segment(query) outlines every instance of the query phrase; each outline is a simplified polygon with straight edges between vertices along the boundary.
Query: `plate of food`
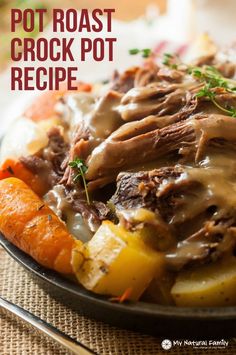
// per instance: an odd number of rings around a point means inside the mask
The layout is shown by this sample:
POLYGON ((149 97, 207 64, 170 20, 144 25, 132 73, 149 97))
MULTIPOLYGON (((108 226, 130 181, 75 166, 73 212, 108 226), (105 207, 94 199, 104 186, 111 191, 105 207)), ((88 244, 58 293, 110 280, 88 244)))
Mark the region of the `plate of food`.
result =
POLYGON ((2 141, 0 180, 0 221, 1 245, 52 294, 70 306, 92 317, 117 325, 158 335, 181 336, 197 336, 234 336, 236 313, 236 137, 236 94, 235 65, 226 53, 216 53, 185 64, 174 54, 166 53, 163 58, 156 59, 152 51, 133 49, 130 54, 142 54, 145 58, 143 64, 114 75, 107 83, 90 84, 77 82, 77 91, 69 92, 63 86, 60 91, 45 93, 32 104, 13 125, 2 141))

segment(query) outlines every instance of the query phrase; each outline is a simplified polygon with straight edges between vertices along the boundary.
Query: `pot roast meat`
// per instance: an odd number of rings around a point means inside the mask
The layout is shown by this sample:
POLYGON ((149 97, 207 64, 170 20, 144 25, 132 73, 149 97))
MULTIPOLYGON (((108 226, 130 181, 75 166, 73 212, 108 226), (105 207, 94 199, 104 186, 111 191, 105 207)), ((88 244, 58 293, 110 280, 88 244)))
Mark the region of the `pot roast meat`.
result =
POLYGON ((132 88, 134 87, 135 76, 137 72, 140 69, 137 67, 133 67, 123 72, 125 73, 121 74, 117 71, 114 72, 112 80, 113 84, 111 88, 112 88, 112 90, 122 93, 126 93, 127 92, 132 88))
POLYGON ((173 225, 179 225, 198 216, 203 212, 212 208, 215 215, 221 219, 225 217, 226 211, 231 217, 230 210, 234 211, 236 199, 236 182, 234 182, 236 169, 236 164, 231 162, 232 156, 236 156, 236 152, 231 152, 231 156, 224 161, 221 166, 221 160, 224 156, 209 158, 208 156, 205 161, 201 162, 198 167, 180 165, 147 171, 122 173, 118 175, 117 184, 117 191, 111 199, 117 210, 123 209, 142 208, 147 208, 153 211, 157 210, 167 222, 173 225))
POLYGON ((168 168, 156 169, 152 171, 142 171, 135 173, 119 173, 117 180, 117 189, 111 200, 117 210, 125 209, 142 208, 146 208, 154 211, 158 210, 159 204, 159 200, 157 196, 159 186, 164 180, 169 179, 173 179, 180 176, 183 170, 180 168, 174 168, 166 167, 168 168))
POLYGON ((80 213, 83 219, 88 227, 92 232, 96 232, 96 231, 99 227, 101 225, 101 221, 107 219, 110 211, 108 207, 103 203, 101 202, 95 201, 91 204, 88 204, 86 200, 85 201, 84 196, 82 196, 76 191, 74 192, 72 191, 68 193, 67 198, 70 204, 73 211, 80 213))
POLYGON ((129 92, 125 94, 118 109, 121 116, 124 121, 134 121, 142 119, 150 115, 156 115, 160 116, 167 115, 172 115, 178 112, 186 106, 189 101, 189 96, 191 95, 191 91, 196 89, 196 87, 199 87, 199 84, 192 85, 188 88, 185 84, 168 84, 159 83, 148 86, 133 88, 129 92))
MULTIPOLYGON (((140 163, 146 163, 153 160, 157 161, 161 158, 170 154, 189 144, 194 143, 195 139, 195 134, 193 126, 184 122, 179 123, 165 127, 161 129, 155 128, 150 129, 150 131, 145 132, 146 127, 141 121, 140 123, 136 122, 136 123, 124 125, 93 151, 87 162, 88 170, 85 177, 89 180, 96 180, 102 177, 114 175, 127 168, 131 169, 131 168, 140 163), (139 133, 143 129, 145 133, 139 133)), ((155 126, 155 122, 152 122, 151 127, 155 126)), ((146 123, 150 126, 150 122, 146 123)))
POLYGON ((162 79, 160 80, 165 80, 165 81, 178 83, 182 82, 183 78, 184 78, 185 74, 184 72, 176 69, 174 69, 167 67, 163 67, 162 69, 161 67, 157 74, 158 78, 162 79))
POLYGON ((121 126, 123 122, 117 109, 120 103, 123 95, 115 91, 108 91, 102 98, 98 100, 95 106, 94 110, 88 118, 87 120, 90 133, 93 138, 102 140, 106 138, 117 129, 121 126))
POLYGON ((86 197, 83 190, 69 189, 61 184, 57 184, 44 196, 44 200, 49 206, 62 220, 66 222, 69 220, 71 221, 71 217, 74 218, 76 214, 80 214, 83 220, 84 227, 91 233, 96 231, 100 225, 102 220, 107 219, 110 212, 107 206, 103 203, 99 201, 93 201, 92 203, 88 204, 86 197))
POLYGON ((111 89, 118 92, 123 93, 127 93, 131 89, 135 87, 143 87, 153 82, 158 81, 157 74, 159 67, 151 59, 147 59, 141 67, 133 67, 127 70, 121 74, 116 71, 114 72, 112 80, 113 85, 112 85, 111 89))
MULTIPOLYGON (((73 185, 73 177, 74 173, 68 163, 78 157, 81 159, 86 160, 93 150, 100 144, 114 131, 121 126, 122 120, 116 109, 121 100, 122 94, 114 91, 108 91, 105 95, 95 102, 89 100, 90 110, 88 113, 88 107, 85 105, 83 114, 78 115, 78 101, 83 100, 80 96, 76 95, 67 99, 70 110, 71 119, 77 117, 77 123, 74 128, 72 134, 72 140, 68 156, 65 162, 65 172, 61 182, 69 186, 73 185), (93 103, 91 107, 91 102, 93 103)), ((88 99, 86 95, 86 100, 88 99)))
POLYGON ((35 174, 39 175, 47 186, 52 187, 56 185, 61 179, 64 174, 63 163, 67 156, 69 148, 69 145, 65 141, 61 133, 59 128, 54 127, 49 130, 48 135, 48 145, 37 154, 25 157, 21 157, 20 160, 25 166, 25 167, 31 171, 35 174))
POLYGON ((48 135, 49 140, 48 145, 47 147, 42 150, 42 158, 43 160, 51 162, 52 168, 52 169, 58 176, 59 177, 63 176, 64 172, 62 168, 62 164, 66 157, 69 149, 69 145, 65 141, 59 129, 55 127, 54 127, 49 130, 48 135))
POLYGON ((204 153, 206 148, 209 144, 215 144, 215 141, 219 138, 226 141, 236 142, 236 121, 228 116, 218 115, 207 115, 199 114, 186 120, 171 124, 159 129, 162 120, 168 120, 168 117, 155 118, 151 117, 138 122, 128 123, 122 126, 116 131, 112 135, 93 151, 91 155, 87 161, 88 169, 86 177, 89 181, 103 178, 111 176, 125 170, 134 168, 136 165, 141 164, 145 165, 147 162, 159 160, 172 154, 176 157, 175 162, 179 160, 183 157, 194 161, 200 159, 204 153))
MULTIPOLYGON (((116 211, 125 210, 144 208, 152 211, 160 215, 164 221, 170 224, 175 225, 179 224, 179 221, 172 222, 174 216, 180 211, 188 209, 187 205, 190 199, 194 200, 194 196, 198 195, 202 187, 199 182, 189 179, 181 179, 185 172, 184 166, 177 166, 175 167, 168 167, 145 172, 129 173, 122 173, 118 176, 117 183, 117 188, 116 192, 111 199, 112 204, 114 204, 116 211)), ((181 223, 185 222, 190 218, 192 218, 201 213, 203 206, 198 211, 193 210, 191 214, 186 213, 181 223)))
POLYGON ((223 256, 231 255, 235 253, 236 243, 236 228, 232 225, 235 225, 236 221, 235 217, 231 218, 230 217, 217 221, 211 220, 207 221, 199 231, 182 241, 177 242, 176 246, 168 251, 165 256, 166 262, 169 269, 174 270, 179 270, 187 265, 193 265, 207 263, 213 261, 215 261, 223 256))
POLYGON ((158 81, 159 81, 157 74, 159 70, 159 68, 151 59, 147 59, 144 63, 142 67, 140 67, 138 71, 136 73, 134 83, 134 87, 144 87, 150 84, 150 83, 154 83, 158 81))
MULTIPOLYGON (((215 260, 223 255, 234 251, 236 244, 236 211, 235 207, 236 199, 236 182, 232 190, 231 182, 235 176, 235 167, 230 168, 226 177, 230 182, 224 181, 224 171, 215 163, 214 167, 196 168, 191 168, 182 165, 158 169, 151 171, 132 173, 123 173, 118 176, 116 193, 112 196, 111 201, 120 220, 126 227, 133 230, 136 226, 132 219, 133 212, 143 208, 155 212, 158 220, 162 220, 168 227, 169 233, 175 237, 176 244, 166 252, 166 261, 169 268, 179 270, 187 264, 199 263, 215 260), (214 179, 219 182, 214 184, 214 179), (231 196, 228 196, 231 188, 231 196)), ((165 237, 168 239, 168 232, 165 237)))

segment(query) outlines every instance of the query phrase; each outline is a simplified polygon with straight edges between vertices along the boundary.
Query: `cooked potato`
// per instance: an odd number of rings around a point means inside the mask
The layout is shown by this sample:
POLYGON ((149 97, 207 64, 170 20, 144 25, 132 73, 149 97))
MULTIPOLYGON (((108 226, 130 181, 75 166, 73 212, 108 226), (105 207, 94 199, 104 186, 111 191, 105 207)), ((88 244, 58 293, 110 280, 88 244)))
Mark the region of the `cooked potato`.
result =
POLYGON ((164 251, 168 249, 172 244, 173 246, 174 239, 166 225, 158 214, 151 211, 145 208, 139 208, 135 209, 126 210, 123 217, 121 212, 117 213, 122 222, 124 216, 127 218, 129 222, 133 225, 143 224, 143 228, 139 229, 144 242, 152 248, 158 251, 164 251))
POLYGON ((236 305, 236 257, 230 257, 229 259, 207 265, 201 266, 193 270, 187 270, 180 273, 171 291, 173 297, 177 306, 183 306, 225 306, 236 305))
POLYGON ((105 221, 93 237, 87 244, 84 250, 84 254, 85 260, 82 267, 76 268, 76 260, 81 251, 77 254, 74 252, 73 264, 76 275, 80 283, 86 288, 96 293, 101 294, 115 296, 121 296, 127 289, 131 290, 128 298, 134 300, 138 300, 155 275, 162 273, 163 267, 163 255, 153 250, 144 243, 138 232, 132 233, 127 231, 121 227, 115 225, 109 221, 105 221))
POLYGON ((22 117, 14 121, 14 122, 5 136, 2 142, 0 152, 0 162, 3 163, 7 159, 12 158, 17 159, 22 156, 26 156, 30 154, 34 154, 44 147, 48 144, 48 139, 46 131, 39 125, 26 118, 22 117))

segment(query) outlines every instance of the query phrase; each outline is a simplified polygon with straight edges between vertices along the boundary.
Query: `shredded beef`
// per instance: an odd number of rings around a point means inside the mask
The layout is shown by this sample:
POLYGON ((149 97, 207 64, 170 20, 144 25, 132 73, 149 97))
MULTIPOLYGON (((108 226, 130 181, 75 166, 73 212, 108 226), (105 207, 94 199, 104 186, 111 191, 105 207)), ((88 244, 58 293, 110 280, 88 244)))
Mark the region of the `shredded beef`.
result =
POLYGON ((71 206, 72 209, 76 212, 80 213, 91 231, 94 232, 97 230, 101 223, 101 221, 107 219, 110 212, 109 208, 103 203, 102 202, 94 201, 90 204, 86 201, 85 197, 83 192, 82 192, 75 189, 70 191, 68 191, 67 194, 67 200, 71 206))
POLYGON ((117 209, 146 208, 150 209, 154 211, 158 208, 159 200, 157 196, 158 188, 163 181, 168 178, 168 179, 179 177, 182 171, 181 169, 175 168, 164 168, 160 169, 156 169, 151 171, 147 171, 134 173, 122 173, 118 175, 117 182, 117 191, 113 196, 111 200, 117 209))
POLYGON ((124 93, 128 92, 130 89, 134 87, 135 75, 138 70, 137 66, 126 71, 121 75, 116 71, 114 72, 112 80, 113 80, 112 90, 124 93))
POLYGON ((20 160, 25 166, 27 168, 35 174, 39 175, 46 184, 50 187, 55 186, 61 179, 64 174, 63 163, 67 156, 69 147, 62 136, 60 131, 57 127, 53 127, 48 133, 48 144, 45 148, 35 155, 25 157, 21 157, 20 160))
POLYGON ((128 211, 136 210, 143 208, 154 212, 157 216, 157 221, 161 220, 170 225, 166 233, 166 240, 169 232, 177 238, 178 243, 167 251, 166 255, 166 261, 169 267, 176 270, 181 268, 188 264, 200 263, 215 260, 223 255, 234 251, 236 244, 236 216, 234 210, 226 209, 220 206, 212 206, 211 198, 209 201, 199 201, 199 195, 203 197, 207 187, 203 185, 201 180, 195 179, 181 178, 187 171, 184 166, 176 166, 135 173, 123 173, 118 176, 117 183, 117 191, 110 200, 113 205, 118 216, 122 216, 121 220, 128 229, 137 228, 128 211), (192 207, 196 202, 199 206, 192 207))

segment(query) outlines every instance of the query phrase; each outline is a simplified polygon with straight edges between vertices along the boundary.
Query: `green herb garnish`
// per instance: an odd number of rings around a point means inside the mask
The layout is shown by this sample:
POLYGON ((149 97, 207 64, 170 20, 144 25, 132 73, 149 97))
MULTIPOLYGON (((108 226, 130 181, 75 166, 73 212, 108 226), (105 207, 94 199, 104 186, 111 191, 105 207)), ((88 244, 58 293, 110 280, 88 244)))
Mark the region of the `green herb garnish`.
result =
POLYGON ((74 170, 76 174, 74 177, 74 182, 78 182, 81 178, 82 179, 85 191, 86 197, 88 204, 90 204, 90 202, 87 185, 85 177, 85 174, 87 170, 88 169, 83 160, 77 157, 73 160, 74 161, 69 162, 69 166, 74 170))
POLYGON ((174 56, 172 54, 168 53, 164 53, 163 58, 162 64, 169 66, 170 64, 170 60, 174 58, 174 56))
POLYGON ((135 55, 141 52, 140 51, 140 50, 136 48, 132 49, 130 49, 129 52, 130 55, 135 55))
POLYGON ((162 63, 163 64, 171 68, 172 69, 178 69, 178 65, 172 61, 176 60, 174 59, 177 57, 169 53, 164 53, 162 63))
POLYGON ((151 49, 147 48, 143 49, 132 48, 134 49, 130 49, 129 52, 129 54, 132 55, 141 54, 143 58, 148 58, 152 53, 151 49))
POLYGON ((142 50, 142 57, 147 58, 152 54, 152 53, 151 49, 147 48, 146 48, 142 50))
POLYGON ((189 69, 189 73, 201 81, 208 83, 212 88, 215 87, 221 87, 226 89, 231 90, 229 82, 230 81, 225 78, 224 78, 216 68, 211 66, 207 66, 203 68, 199 67, 194 67, 189 69))
POLYGON ((205 84, 203 88, 198 91, 194 96, 198 98, 204 97, 208 98, 216 107, 225 113, 233 117, 236 117, 236 108, 232 107, 225 107, 219 104, 215 99, 216 95, 212 89, 217 88, 221 88, 228 92, 235 93, 235 81, 225 78, 221 74, 215 67, 210 66, 202 67, 197 67, 189 68, 189 73, 199 80, 205 84))

